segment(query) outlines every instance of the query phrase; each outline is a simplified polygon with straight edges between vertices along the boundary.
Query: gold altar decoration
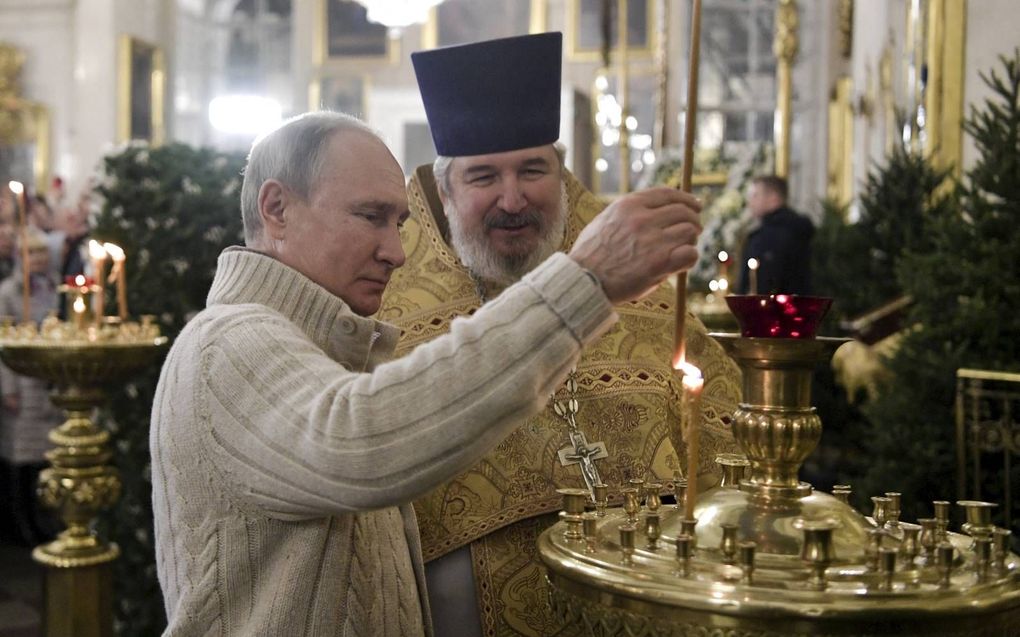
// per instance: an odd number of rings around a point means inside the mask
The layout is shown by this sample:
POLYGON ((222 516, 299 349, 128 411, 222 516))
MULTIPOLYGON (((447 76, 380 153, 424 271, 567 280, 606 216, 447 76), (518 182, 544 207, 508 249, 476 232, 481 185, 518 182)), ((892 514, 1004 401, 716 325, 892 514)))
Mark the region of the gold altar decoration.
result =
POLYGON ((792 117, 792 69, 799 47, 798 33, 799 27, 799 14, 796 0, 779 0, 776 17, 776 32, 773 48, 777 61, 777 101, 774 124, 774 135, 776 147, 775 173, 782 177, 788 176, 791 138, 790 133, 792 117))
POLYGON ((928 21, 926 51, 927 86, 924 92, 926 131, 925 152, 930 158, 934 168, 949 170, 959 178, 962 162, 964 101, 964 52, 966 48, 966 0, 927 0, 928 21))
POLYGON ((832 91, 828 105, 829 121, 828 165, 827 176, 827 197, 841 206, 848 206, 853 198, 853 159, 854 133, 853 82, 849 76, 844 76, 837 79, 832 91))
MULTIPOLYGON (((967 518, 961 533, 950 532, 950 502, 934 501, 932 517, 909 523, 900 519, 900 493, 890 492, 873 496, 874 510, 868 517, 846 503, 852 487, 843 484, 827 495, 798 480, 798 469, 820 439, 822 424, 810 403, 811 377, 816 364, 828 360, 845 339, 747 338, 734 334, 713 334, 743 370, 743 400, 733 416, 733 433, 745 456, 722 456, 717 460, 724 471, 724 482, 699 497, 689 520, 680 507, 663 506, 658 497, 648 497, 642 505, 635 497, 623 508, 587 513, 566 500, 561 521, 541 535, 538 549, 548 570, 553 605, 562 621, 582 625, 589 635, 604 637, 643 635, 669 636, 720 635, 746 637, 829 635, 922 635, 983 637, 1013 635, 1020 624, 1020 558, 1009 551, 1010 532, 991 524, 992 503, 964 499, 957 503, 967 518)), ((676 493, 683 500, 682 483, 676 493)))
MULTIPOLYGON (((520 426, 478 464, 415 502, 426 562, 469 544, 484 627, 508 623, 521 635, 548 635, 558 629, 551 615, 535 541, 555 516, 559 501, 555 487, 584 487, 577 465, 562 466, 557 458, 568 431, 552 405, 520 426)), ((652 475, 667 481, 682 465, 668 438, 668 423, 676 417, 679 380, 669 366, 674 312, 672 289, 665 285, 650 297, 618 307, 620 322, 584 352, 577 366, 578 424, 591 442, 605 442, 610 458, 597 461, 602 480, 615 483, 652 475)), ((447 223, 429 165, 417 168, 407 188, 411 214, 401 233, 408 261, 390 279, 378 317, 404 330, 396 352, 398 356, 449 331, 453 319, 471 314, 481 304, 472 280, 446 240, 447 223)), ((739 370, 693 317, 688 317, 688 358, 702 369, 706 378, 702 401, 706 425, 702 434, 699 475, 705 487, 715 482, 715 455, 735 449, 722 415, 732 412, 739 394, 739 370)), ((605 205, 568 173, 565 178, 569 213, 563 249, 568 249, 582 229, 605 205)), ((567 398, 562 389, 556 399, 567 398)))
POLYGON ((46 192, 49 186, 50 172, 50 118, 48 109, 43 104, 25 99, 21 96, 20 78, 25 59, 25 54, 15 47, 4 43, 0 43, 0 145, 6 146, 24 144, 32 145, 32 159, 31 174, 35 192, 46 192))
MULTIPOLYGON (((76 635, 112 635, 112 604, 108 566, 119 554, 118 545, 104 541, 93 529, 98 512, 109 508, 118 500, 121 484, 117 471, 110 465, 109 434, 94 423, 91 413, 105 401, 105 386, 124 381, 153 362, 168 343, 151 317, 142 317, 142 322, 122 322, 116 317, 107 319, 98 326, 85 321, 63 322, 52 316, 44 320, 38 329, 32 322, 16 325, 8 319, 0 328, 0 359, 16 373, 46 380, 54 385, 50 400, 66 413, 66 421, 48 434, 54 448, 45 454, 50 466, 39 475, 39 496, 44 505, 56 509, 66 527, 54 541, 34 548, 33 559, 47 567, 45 594, 45 624, 47 637, 70 637, 76 635)), ((74 315, 84 317, 87 304, 83 301, 88 288, 82 279, 74 289, 87 288, 76 297, 74 315)))

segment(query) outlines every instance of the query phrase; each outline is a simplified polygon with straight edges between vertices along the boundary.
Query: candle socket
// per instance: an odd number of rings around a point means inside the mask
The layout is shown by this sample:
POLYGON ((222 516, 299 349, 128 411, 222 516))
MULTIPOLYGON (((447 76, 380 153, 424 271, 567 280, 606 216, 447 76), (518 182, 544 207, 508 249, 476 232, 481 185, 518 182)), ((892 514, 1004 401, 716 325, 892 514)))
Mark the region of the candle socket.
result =
POLYGON ((608 506, 608 485, 601 483, 593 485, 593 493, 597 515, 600 518, 606 516, 606 509, 608 506))
POLYGON ((692 554, 697 547, 696 527, 699 520, 692 518, 686 518, 681 520, 681 526, 680 533, 690 537, 691 550, 692 554))
POLYGON ((950 586, 953 567, 954 547, 950 542, 943 542, 937 545, 936 554, 936 567, 939 574, 939 587, 944 589, 950 586))
POLYGON ((938 521, 934 518, 924 518, 917 520, 921 528, 919 539, 919 543, 923 552, 925 559, 929 561, 934 557, 936 547, 938 543, 937 537, 938 533, 937 528, 938 521))
POLYGON ((936 527, 936 542, 943 542, 948 540, 948 534, 950 510, 951 503, 948 501, 933 501, 934 516, 937 522, 936 527))
POLYGON ((624 500, 623 508, 627 516, 628 524, 634 525, 637 521, 637 515, 640 511, 641 507, 639 502, 637 489, 631 488, 625 488, 621 490, 624 500))
POLYGON ((852 494, 852 485, 844 484, 842 485, 834 485, 833 488, 832 495, 845 504, 850 505, 849 499, 852 494))
POLYGON ((624 524, 619 527, 619 531, 621 552, 621 564, 628 566, 633 564, 633 556, 635 544, 635 537, 636 527, 632 524, 624 524))
POLYGON ((581 489, 564 488, 556 490, 563 498, 563 509, 560 513, 559 517, 566 522, 566 529, 563 536, 569 540, 581 540, 584 536, 581 529, 585 508, 585 503, 588 497, 588 491, 581 489))
POLYGON ((1010 538, 1012 533, 1009 529, 996 528, 992 536, 993 546, 993 560, 996 571, 1000 574, 1004 574, 1006 570, 1009 552, 1010 538))
POLYGON ((883 528, 877 528, 868 530, 868 544, 865 550, 866 564, 869 569, 874 571, 879 569, 879 556, 883 545, 883 541, 887 534, 883 528))
POLYGON ((988 581, 991 569, 992 561, 992 547, 993 539, 986 537, 982 537, 974 539, 975 570, 977 581, 981 583, 988 581))
POLYGON ((872 517, 876 526, 879 528, 884 528, 888 518, 888 513, 891 502, 890 498, 882 496, 873 496, 871 499, 874 506, 872 517))
POLYGON ((995 528, 992 523, 991 516, 992 509, 998 506, 994 503, 972 500, 961 500, 956 503, 965 509, 966 521, 961 527, 963 532, 975 538, 987 538, 991 536, 995 528))
POLYGON ((694 549, 694 537, 685 533, 681 533, 675 538, 676 550, 676 554, 680 576, 685 577, 689 576, 690 570, 690 562, 694 549))
POLYGON ((658 549, 658 540, 661 534, 660 517, 658 513, 648 512, 645 517, 645 533, 648 541, 647 546, 648 550, 655 551, 658 549))
POLYGON ((901 513, 901 494, 897 492, 886 492, 885 497, 889 498, 889 503, 887 511, 887 526, 895 530, 899 524, 899 520, 901 513))
POLYGON ((719 547, 722 554, 724 563, 729 564, 734 563, 737 551, 737 540, 738 526, 735 524, 724 523, 719 525, 722 531, 722 536, 719 547))
POLYGON ((687 487, 687 480, 683 478, 678 478, 674 480, 673 487, 675 502, 674 509, 679 511, 683 509, 684 505, 687 487))
POLYGON ((804 537, 801 553, 801 558, 812 572, 809 584, 814 590, 824 590, 828 587, 825 574, 827 568, 832 562, 835 556, 832 539, 833 531, 840 525, 834 520, 829 519, 821 520, 811 520, 799 519, 794 522, 794 527, 803 531, 804 537))
POLYGON ((716 464, 720 467, 722 474, 722 478, 719 486, 727 488, 739 488, 741 481, 745 478, 746 470, 751 465, 744 454, 726 453, 724 454, 718 454, 715 459, 716 464))
POLYGON ((742 581, 749 585, 753 584, 753 573, 755 566, 756 543, 753 541, 744 541, 739 543, 738 547, 740 564, 743 571, 742 581))
POLYGON ((597 533, 598 527, 598 517, 596 513, 591 512, 587 512, 582 515, 583 536, 586 542, 585 552, 593 555, 596 551, 598 537, 597 533))
POLYGON ((643 505, 645 492, 644 490, 645 480, 642 478, 632 478, 628 480, 628 487, 635 490, 638 500, 639 507, 643 505))
POLYGON ((908 566, 912 565, 919 552, 919 535, 922 529, 919 525, 904 522, 900 522, 899 526, 902 532, 902 538, 900 548, 900 552, 904 565, 908 566))
POLYGON ((649 512, 657 512, 661 507, 662 502, 659 494, 662 489, 662 483, 651 482, 644 485, 645 499, 645 505, 649 512))
POLYGON ((882 547, 879 551, 879 570, 882 577, 880 584, 880 590, 891 592, 893 589, 893 583, 898 553, 896 549, 891 547, 882 547))

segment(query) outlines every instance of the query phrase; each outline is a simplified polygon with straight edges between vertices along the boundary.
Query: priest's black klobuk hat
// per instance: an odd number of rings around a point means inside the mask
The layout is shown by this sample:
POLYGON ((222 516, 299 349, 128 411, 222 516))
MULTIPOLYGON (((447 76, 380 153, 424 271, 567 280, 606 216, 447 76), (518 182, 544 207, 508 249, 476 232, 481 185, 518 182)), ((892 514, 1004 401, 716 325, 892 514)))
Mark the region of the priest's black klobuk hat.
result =
POLYGON ((469 156, 509 151, 551 144, 559 138, 562 49, 562 34, 557 32, 506 38, 413 53, 411 57, 437 152, 444 156, 469 156))

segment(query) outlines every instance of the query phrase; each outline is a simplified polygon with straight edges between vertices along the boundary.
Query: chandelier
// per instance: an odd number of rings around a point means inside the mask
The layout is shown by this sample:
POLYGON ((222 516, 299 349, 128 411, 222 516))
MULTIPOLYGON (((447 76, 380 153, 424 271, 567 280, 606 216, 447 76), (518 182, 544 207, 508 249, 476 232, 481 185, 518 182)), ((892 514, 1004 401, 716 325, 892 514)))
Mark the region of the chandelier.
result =
POLYGON ((354 0, 366 8, 368 20, 388 27, 393 35, 408 26, 425 22, 431 9, 441 3, 444 0, 354 0))

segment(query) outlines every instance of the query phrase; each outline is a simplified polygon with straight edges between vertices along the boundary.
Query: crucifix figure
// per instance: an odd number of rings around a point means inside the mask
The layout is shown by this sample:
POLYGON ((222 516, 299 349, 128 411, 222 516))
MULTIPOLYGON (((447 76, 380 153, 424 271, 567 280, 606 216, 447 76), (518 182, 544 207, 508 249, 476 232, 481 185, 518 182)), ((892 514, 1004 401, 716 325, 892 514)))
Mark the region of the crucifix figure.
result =
POLYGON ((569 398, 564 401, 554 399, 553 404, 554 412, 567 423, 570 444, 557 451, 561 465, 566 466, 578 464, 585 484, 594 500, 594 486, 602 483, 594 460, 608 458, 608 452, 604 442, 588 443, 584 433, 577 427, 576 418, 579 406, 576 396, 577 390, 576 371, 572 371, 568 377, 566 384, 569 398))
POLYGON ((558 455, 561 465, 566 466, 574 464, 580 464, 580 469, 585 483, 594 498, 593 486, 602 483, 594 460, 608 458, 608 452, 604 442, 597 442, 589 445, 583 432, 579 430, 570 430, 569 435, 571 444, 566 446, 558 451, 558 455))

